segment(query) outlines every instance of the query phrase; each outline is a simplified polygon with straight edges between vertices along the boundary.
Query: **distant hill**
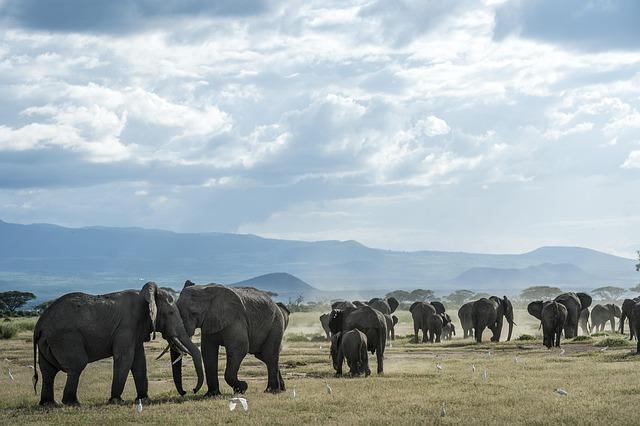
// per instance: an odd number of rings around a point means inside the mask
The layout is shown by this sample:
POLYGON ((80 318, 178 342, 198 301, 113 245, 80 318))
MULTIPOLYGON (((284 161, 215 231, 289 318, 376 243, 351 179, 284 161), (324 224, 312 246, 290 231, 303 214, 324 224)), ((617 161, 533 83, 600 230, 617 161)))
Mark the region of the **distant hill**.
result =
POLYGON ((472 290, 485 291, 508 289, 512 294, 529 285, 559 284, 586 289, 604 285, 632 286, 638 281, 634 261, 589 249, 577 247, 545 247, 523 254, 488 254, 433 251, 402 252, 369 248, 355 241, 324 241, 312 242, 269 239, 251 235, 216 233, 178 233, 153 229, 99 227, 69 228, 46 224, 19 225, 0 221, 0 290, 11 288, 33 289, 38 295, 58 294, 73 290, 104 292, 124 288, 138 288, 146 280, 154 280, 165 285, 180 287, 186 278, 199 282, 239 283, 249 277, 266 276, 260 280, 275 285, 280 279, 296 287, 293 279, 279 275, 271 276, 274 271, 283 271, 320 291, 365 291, 369 294, 379 294, 392 289, 430 288, 436 291, 447 292, 454 286, 463 286, 472 290))
POLYGON ((297 277, 287 273, 279 273, 274 273, 266 274, 242 281, 236 283, 230 284, 233 287, 254 287, 259 289, 277 293, 279 297, 286 296, 296 296, 299 294, 310 296, 321 292, 297 277))

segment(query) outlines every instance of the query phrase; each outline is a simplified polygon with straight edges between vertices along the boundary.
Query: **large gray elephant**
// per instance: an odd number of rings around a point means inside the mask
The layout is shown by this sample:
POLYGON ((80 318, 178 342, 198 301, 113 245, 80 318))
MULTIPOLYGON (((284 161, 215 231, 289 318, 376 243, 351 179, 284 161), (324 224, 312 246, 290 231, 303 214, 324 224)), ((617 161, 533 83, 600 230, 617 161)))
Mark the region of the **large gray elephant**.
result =
POLYGON ((377 370, 378 374, 383 374, 384 353, 386 342, 387 330, 385 318, 379 311, 368 306, 357 308, 348 308, 343 310, 337 309, 332 310, 329 325, 332 333, 344 332, 357 329, 363 332, 367 338, 367 347, 370 352, 376 354, 377 362, 377 370))
POLYGON ((342 369, 345 357, 351 373, 354 377, 365 373, 365 377, 371 374, 368 362, 367 345, 367 336, 358 329, 354 329, 343 333, 339 332, 332 337, 331 353, 334 367, 337 376, 342 375, 342 369))
MULTIPOLYGON (((278 306, 265 292, 250 287, 228 287, 216 284, 200 285, 187 281, 179 296, 177 303, 187 334, 192 337, 196 328, 201 328, 201 347, 208 390, 205 396, 215 396, 220 395, 218 375, 218 360, 219 346, 225 346, 227 360, 224 375, 225 380, 235 393, 245 393, 248 383, 239 380, 237 375, 240 365, 247 353, 253 354, 266 365, 268 374, 268 383, 265 391, 276 393, 285 389, 279 365, 279 358, 286 321, 282 311, 278 306)), ((175 385, 179 393, 183 394, 181 363, 178 352, 172 349, 173 377, 175 385)))
POLYGON ((563 328, 564 328, 567 316, 567 310, 564 305, 554 301, 534 301, 528 305, 527 310, 531 315, 540 320, 543 330, 543 344, 548 348, 554 346, 559 347, 563 328))
POLYGON ((592 297, 585 293, 578 293, 568 292, 560 295, 555 298, 554 301, 561 303, 567 308, 567 318, 564 329, 564 334, 567 339, 576 337, 578 333, 579 317, 582 310, 589 308, 592 302, 592 297))
POLYGON ((331 331, 329 327, 330 313, 324 313, 326 314, 322 314, 319 318, 321 325, 326 335, 326 339, 329 340, 331 339, 331 331))
POLYGON ((472 319, 476 342, 481 342, 484 329, 489 328, 492 332, 491 341, 496 342, 500 340, 503 324, 503 318, 506 318, 509 324, 509 328, 507 341, 511 340, 512 331, 515 324, 513 318, 513 308, 511 303, 507 297, 500 298, 492 295, 490 298, 482 298, 473 302, 472 309, 472 319))
POLYGON ((36 354, 39 349, 38 362, 42 375, 41 405, 55 404, 54 395, 54 379, 59 371, 66 372, 67 378, 62 400, 64 404, 78 404, 77 389, 80 376, 88 363, 110 357, 114 357, 110 403, 119 403, 129 372, 133 375, 138 399, 148 398, 148 383, 145 353, 143 342, 150 341, 150 333, 160 332, 177 354, 187 354, 192 355, 198 377, 194 392, 198 391, 203 382, 202 360, 200 352, 185 330, 178 308, 170 294, 158 288, 154 282, 148 282, 140 291, 130 290, 97 296, 80 293, 70 293, 59 298, 48 307, 39 318, 33 332, 34 374, 34 391, 38 380, 36 354))
POLYGON ((341 300, 343 301, 336 301, 332 303, 331 308, 332 310, 337 309, 342 309, 340 310, 356 308, 358 306, 355 306, 353 302, 347 301, 341 300))
POLYGON ((395 311, 399 305, 399 303, 397 299, 393 297, 383 298, 385 299, 377 298, 372 298, 367 304, 373 308, 378 310, 384 314, 389 315, 395 312, 395 311))
POLYGON ((439 302, 419 302, 421 301, 412 303, 409 309, 411 313, 414 324, 415 343, 419 342, 419 331, 422 331, 423 335, 422 342, 433 342, 435 337, 436 342, 440 342, 440 336, 442 333, 443 319, 440 315, 445 313, 445 308, 443 304, 439 302), (440 319, 435 318, 440 317, 440 319))
POLYGON ((630 340, 632 340, 636 337, 635 332, 633 325, 634 318, 634 314, 633 309, 636 304, 640 303, 640 296, 632 299, 625 299, 622 305, 621 311, 620 322, 620 333, 624 335, 624 324, 626 319, 628 318, 629 322, 630 336, 630 340))
POLYGON ((611 331, 615 332, 616 329, 615 324, 615 317, 620 318, 622 314, 620 307, 614 304, 604 304, 606 305, 597 304, 592 308, 591 313, 591 332, 598 331, 603 332, 607 321, 610 321, 611 325, 611 331))
POLYGON ((640 333, 640 302, 634 302, 632 310, 632 316, 633 320, 630 320, 630 327, 633 331, 634 336, 635 335, 638 342, 636 352, 640 354, 640 337, 639 339, 640 333))
POLYGON ((472 337, 473 335, 473 321, 472 316, 473 306, 473 302, 469 302, 464 304, 459 308, 458 312, 458 316, 460 320, 463 331, 463 338, 472 337))

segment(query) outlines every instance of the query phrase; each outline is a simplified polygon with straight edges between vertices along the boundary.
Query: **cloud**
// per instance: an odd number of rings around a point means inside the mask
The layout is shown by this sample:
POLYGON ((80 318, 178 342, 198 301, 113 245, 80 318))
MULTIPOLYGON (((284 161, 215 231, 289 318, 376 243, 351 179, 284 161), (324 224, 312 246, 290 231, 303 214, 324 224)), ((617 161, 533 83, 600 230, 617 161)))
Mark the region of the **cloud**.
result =
POLYGON ((640 168, 640 150, 635 150, 630 152, 628 156, 624 162, 621 166, 622 168, 629 169, 635 169, 640 168))
POLYGON ((511 35, 519 36, 585 50, 606 51, 612 49, 640 50, 640 26, 637 21, 640 14, 640 3, 634 0, 602 1, 567 0, 563 1, 543 0, 508 0, 497 8, 495 20, 495 39, 500 40, 511 35))
POLYGON ((107 1, 61 0, 51 0, 44 2, 36 0, 7 0, 0 4, 0 13, 13 24, 36 30, 60 32, 88 32, 117 34, 140 31, 150 28, 168 24, 177 19, 192 17, 218 17, 252 15, 264 12, 269 7, 266 0, 222 0, 218 1, 194 0, 165 0, 161 2, 146 0, 115 0, 107 1))

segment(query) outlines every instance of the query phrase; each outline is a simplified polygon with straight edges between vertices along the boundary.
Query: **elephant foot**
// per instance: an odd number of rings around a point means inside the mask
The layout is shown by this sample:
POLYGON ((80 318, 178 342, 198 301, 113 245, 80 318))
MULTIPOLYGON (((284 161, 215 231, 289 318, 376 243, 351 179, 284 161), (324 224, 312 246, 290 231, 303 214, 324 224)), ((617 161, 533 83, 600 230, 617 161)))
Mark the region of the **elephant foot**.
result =
POLYGON ((41 400, 39 403, 40 406, 46 408, 56 408, 61 406, 60 404, 53 400, 41 400))
POLYGON ((270 386, 266 388, 264 392, 265 393, 277 394, 282 392, 280 388, 281 387, 272 387, 270 386))
POLYGON ((124 401, 119 397, 111 397, 108 401, 109 404, 114 405, 123 405, 124 403, 124 401))
POLYGON ((247 383, 243 381, 238 381, 237 385, 233 387, 234 393, 244 394, 246 391, 248 387, 247 383))
POLYGON ((135 400, 136 402, 139 400, 141 401, 143 405, 147 405, 151 403, 151 401, 149 397, 147 396, 142 396, 138 395, 135 400))
POLYGON ((208 390, 204 395, 205 398, 216 398, 220 396, 221 396, 221 392, 218 390, 208 390))
POLYGON ((80 403, 76 398, 67 400, 63 399, 62 402, 65 406, 72 406, 79 407, 80 405, 80 403))
POLYGON ((342 376, 342 372, 336 372, 334 375, 334 377, 338 378, 342 376))

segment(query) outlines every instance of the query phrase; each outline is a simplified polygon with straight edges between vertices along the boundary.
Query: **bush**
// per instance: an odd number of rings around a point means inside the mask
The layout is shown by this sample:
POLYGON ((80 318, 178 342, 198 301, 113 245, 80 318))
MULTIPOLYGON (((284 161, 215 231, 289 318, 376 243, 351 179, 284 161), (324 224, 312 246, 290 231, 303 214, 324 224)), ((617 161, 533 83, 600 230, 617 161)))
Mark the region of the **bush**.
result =
POLYGON ((592 338, 592 337, 584 335, 580 335, 582 336, 577 336, 571 340, 573 341, 571 342, 585 342, 594 340, 592 338))
POLYGON ((519 341, 530 341, 535 340, 537 339, 533 336, 528 334, 523 334, 514 340, 519 341))
POLYGON ((616 337, 608 337, 604 339, 603 339, 596 343, 595 342, 595 346, 602 347, 623 347, 628 345, 628 341, 624 338, 616 337))
POLYGON ((15 324, 11 323, 4 323, 4 322, 0 324, 0 338, 4 339, 8 339, 13 337, 17 334, 18 330, 18 328, 15 324))

